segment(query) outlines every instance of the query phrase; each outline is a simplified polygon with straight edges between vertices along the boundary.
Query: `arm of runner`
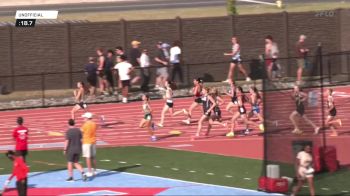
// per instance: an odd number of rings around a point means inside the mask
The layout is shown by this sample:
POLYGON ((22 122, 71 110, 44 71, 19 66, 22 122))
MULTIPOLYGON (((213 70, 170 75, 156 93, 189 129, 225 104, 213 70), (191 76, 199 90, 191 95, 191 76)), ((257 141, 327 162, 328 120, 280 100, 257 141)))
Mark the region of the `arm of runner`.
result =
POLYGON ((208 96, 209 101, 212 103, 211 107, 209 109, 206 113, 207 114, 212 111, 217 104, 215 102, 214 98, 212 96, 208 96))
POLYGON ((225 102, 222 98, 218 96, 217 99, 219 107, 220 106, 224 104, 225 102))

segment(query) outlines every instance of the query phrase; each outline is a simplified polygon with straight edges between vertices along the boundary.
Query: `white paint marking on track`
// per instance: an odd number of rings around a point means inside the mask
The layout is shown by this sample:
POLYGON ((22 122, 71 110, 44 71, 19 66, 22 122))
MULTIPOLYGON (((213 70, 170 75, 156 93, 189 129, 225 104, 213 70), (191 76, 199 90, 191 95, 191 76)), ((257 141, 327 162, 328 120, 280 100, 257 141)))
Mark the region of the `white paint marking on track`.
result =
POLYGON ((226 178, 232 178, 232 176, 230 175, 225 175, 226 178))
POLYGON ((329 191, 331 189, 327 188, 326 188, 322 187, 324 188, 320 188, 325 191, 329 191))
POLYGON ((0 168, 0 170, 4 170, 4 168, 0 168))
POLYGON ((110 162, 112 160, 105 159, 104 160, 100 160, 100 162, 110 162))
POLYGON ((212 176, 216 174, 212 173, 207 173, 207 175, 211 175, 212 176))
POLYGON ((126 164, 128 162, 121 161, 117 162, 121 164, 126 164))
POLYGON ((345 190, 340 192, 344 193, 349 193, 350 191, 349 191, 348 191, 345 190))
POLYGON ((47 165, 52 166, 57 165, 53 163, 48 163, 47 165))
POLYGON ((178 171, 180 169, 176 168, 170 168, 174 171, 178 171))
POLYGON ((161 166, 153 166, 156 168, 161 168, 161 166))
POLYGON ((251 178, 244 178, 244 180, 251 180, 251 178))
POLYGON ((168 147, 177 148, 186 147, 190 147, 194 145, 188 144, 180 144, 178 145, 171 145, 168 147))
POLYGON ((192 170, 188 171, 191 173, 196 173, 196 171, 192 170))
POLYGON ((137 166, 141 166, 143 164, 138 163, 134 164, 137 166))

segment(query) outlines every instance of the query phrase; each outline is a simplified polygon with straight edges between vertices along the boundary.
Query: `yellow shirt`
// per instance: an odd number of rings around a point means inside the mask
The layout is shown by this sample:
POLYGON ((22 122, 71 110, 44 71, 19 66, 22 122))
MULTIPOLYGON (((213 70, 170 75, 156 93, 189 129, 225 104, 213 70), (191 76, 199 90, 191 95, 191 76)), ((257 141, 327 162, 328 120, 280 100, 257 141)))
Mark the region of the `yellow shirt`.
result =
POLYGON ((83 134, 83 144, 95 144, 96 142, 96 136, 97 124, 94 122, 90 120, 87 120, 83 125, 81 129, 83 134))

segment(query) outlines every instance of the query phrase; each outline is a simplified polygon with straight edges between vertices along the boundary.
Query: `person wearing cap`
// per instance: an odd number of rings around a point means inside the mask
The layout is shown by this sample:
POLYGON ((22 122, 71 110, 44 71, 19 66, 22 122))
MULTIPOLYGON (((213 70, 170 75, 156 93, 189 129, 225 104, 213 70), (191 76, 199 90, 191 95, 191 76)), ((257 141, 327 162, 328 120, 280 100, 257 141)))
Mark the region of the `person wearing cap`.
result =
POLYGON ((65 135, 65 140, 63 152, 66 157, 68 162, 67 165, 68 172, 69 176, 67 180, 65 180, 69 182, 74 181, 73 174, 73 163, 75 167, 75 168, 79 170, 81 172, 83 181, 87 181, 87 177, 84 172, 83 168, 79 162, 82 150, 82 140, 81 142, 82 137, 82 133, 80 129, 75 127, 75 122, 73 119, 69 119, 68 123, 69 127, 65 135))
POLYGON ((96 92, 97 80, 97 65, 94 57, 89 57, 88 60, 88 64, 85 65, 85 73, 87 77, 88 78, 86 78, 89 85, 89 90, 90 96, 94 96, 96 92))
MULTIPOLYGON (((140 61, 141 53, 140 46, 141 42, 135 40, 131 42, 131 49, 129 50, 128 59, 129 63, 135 68, 140 68, 140 61)), ((141 79, 140 74, 141 76, 140 71, 136 70, 135 69, 134 75, 136 76, 132 79, 131 84, 135 84, 136 83, 141 79)))
POLYGON ((14 177, 16 176, 17 181, 16 182, 16 187, 19 196, 26 196, 27 194, 27 177, 29 170, 29 169, 25 162, 23 158, 18 152, 9 151, 6 153, 6 157, 8 157, 13 163, 13 171, 11 176, 5 182, 4 186, 4 190, 6 189, 13 178, 14 177))
POLYGON ((17 153, 22 156, 23 156, 24 162, 26 159, 26 157, 28 153, 28 135, 29 131, 27 127, 23 126, 24 121, 22 117, 18 117, 17 120, 17 124, 18 126, 14 129, 12 134, 13 138, 14 139, 16 144, 15 147, 16 153, 17 153))
POLYGON ((92 120, 93 116, 93 114, 89 112, 87 112, 81 116, 86 120, 81 128, 81 129, 83 137, 83 143, 82 147, 83 153, 83 157, 86 158, 86 163, 88 170, 87 177, 95 175, 96 169, 96 138, 97 124, 92 120), (92 171, 92 167, 94 168, 92 171))
POLYGON ((115 65, 114 69, 118 71, 120 82, 121 80, 122 86, 122 97, 123 95, 122 101, 123 103, 127 103, 128 101, 128 93, 130 85, 131 73, 133 71, 133 67, 130 63, 126 61, 126 56, 122 55, 116 58, 118 63, 115 65))
POLYGON ((168 79, 169 74, 168 73, 168 68, 169 62, 166 55, 165 51, 163 47, 163 43, 158 41, 157 46, 158 49, 156 57, 154 59, 157 63, 159 67, 158 69, 157 67, 157 73, 156 84, 155 88, 159 90, 163 89, 164 91, 165 83, 168 79))

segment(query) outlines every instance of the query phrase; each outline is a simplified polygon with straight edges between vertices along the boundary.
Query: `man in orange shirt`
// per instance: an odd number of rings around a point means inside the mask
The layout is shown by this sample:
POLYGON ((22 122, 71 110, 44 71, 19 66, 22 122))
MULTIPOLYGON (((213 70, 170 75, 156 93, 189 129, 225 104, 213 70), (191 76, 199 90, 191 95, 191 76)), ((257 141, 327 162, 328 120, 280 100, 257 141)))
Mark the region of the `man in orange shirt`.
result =
POLYGON ((89 112, 88 112, 81 116, 85 119, 85 122, 82 127, 81 129, 83 134, 83 148, 82 146, 83 152, 83 157, 86 158, 86 162, 88 169, 87 177, 88 176, 89 177, 95 175, 96 169, 96 136, 97 124, 92 120, 93 116, 93 114, 89 112), (94 170, 92 172, 92 168, 93 166, 94 170))
POLYGON ((8 151, 6 154, 7 157, 14 163, 13 166, 13 172, 12 174, 5 183, 4 187, 4 191, 6 189, 12 179, 12 178, 16 176, 17 180, 16 182, 16 186, 18 193, 19 196, 26 196, 27 194, 27 175, 29 171, 29 170, 23 158, 18 151, 16 154, 12 151, 8 151))

